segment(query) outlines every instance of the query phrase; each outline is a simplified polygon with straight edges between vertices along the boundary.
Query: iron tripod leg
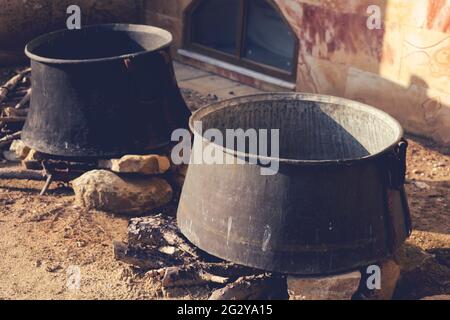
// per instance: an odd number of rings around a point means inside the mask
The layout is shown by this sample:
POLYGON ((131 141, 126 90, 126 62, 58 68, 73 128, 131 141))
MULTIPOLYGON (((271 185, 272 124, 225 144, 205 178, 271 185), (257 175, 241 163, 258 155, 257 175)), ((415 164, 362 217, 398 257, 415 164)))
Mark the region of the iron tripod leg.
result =
POLYGON ((47 179, 45 184, 43 188, 40 193, 40 197, 41 196, 45 195, 48 190, 49 189, 51 184, 53 181, 53 175, 51 174, 47 174, 47 179))

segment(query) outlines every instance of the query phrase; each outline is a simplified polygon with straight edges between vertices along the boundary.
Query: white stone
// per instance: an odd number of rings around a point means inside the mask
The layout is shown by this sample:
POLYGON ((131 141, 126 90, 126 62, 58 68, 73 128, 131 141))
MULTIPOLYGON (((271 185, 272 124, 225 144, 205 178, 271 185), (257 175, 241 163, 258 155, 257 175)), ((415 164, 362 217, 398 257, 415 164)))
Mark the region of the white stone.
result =
POLYGON ((87 173, 72 182, 76 197, 76 203, 81 206, 90 209, 129 215, 138 215, 148 213, 155 209, 162 207, 171 201, 173 192, 171 186, 163 179, 152 177, 130 177, 124 178, 119 176, 112 172, 104 170, 96 170, 87 173))
POLYGON ((11 145, 10 147, 10 151, 14 152, 16 154, 17 158, 21 160, 25 159, 28 155, 31 149, 27 146, 26 146, 22 140, 14 140, 11 145))
POLYGON ((99 161, 99 167, 102 169, 107 169, 117 173, 137 173, 149 175, 153 175, 164 174, 170 169, 171 165, 169 160, 167 157, 158 155, 128 155, 119 159, 103 160, 99 161))
POLYGON ((4 151, 3 154, 4 159, 5 159, 10 162, 20 162, 20 160, 17 156, 15 152, 11 151, 4 151))

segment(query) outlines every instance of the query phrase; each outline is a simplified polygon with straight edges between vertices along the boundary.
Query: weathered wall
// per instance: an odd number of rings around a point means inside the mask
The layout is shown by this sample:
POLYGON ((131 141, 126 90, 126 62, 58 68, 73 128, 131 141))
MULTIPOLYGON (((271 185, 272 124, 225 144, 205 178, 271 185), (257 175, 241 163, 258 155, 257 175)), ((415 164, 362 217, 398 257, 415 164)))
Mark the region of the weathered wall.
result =
MULTIPOLYGON (((396 117, 409 132, 429 137, 446 146, 450 145, 450 0, 274 0, 290 23, 300 40, 300 49, 297 82, 298 91, 314 92, 340 96, 368 103, 384 110, 396 117), (367 9, 369 5, 377 5, 382 9, 383 26, 381 30, 368 30, 367 25, 367 9)), ((146 21, 170 30, 175 36, 177 47, 182 45, 183 12, 192 0, 146 0, 146 21)))
POLYGON ((184 24, 184 13, 186 9, 193 0, 144 0, 144 19, 147 23, 164 28, 172 33, 174 37, 175 46, 179 48, 182 46, 182 41, 184 24))
POLYGON ((346 0, 321 1, 277 0, 300 38, 302 44, 298 69, 298 90, 331 94, 365 102, 385 110, 397 118, 408 131, 433 138, 440 143, 450 146, 450 0, 356 0, 352 1, 346 0), (379 5, 383 11, 383 28, 379 30, 368 30, 366 14, 368 6, 373 4, 379 5))
POLYGON ((140 22, 142 15, 142 0, 111 0, 107 1, 89 0, 29 0, 25 1, 11 0, 0 0, 0 65, 23 59, 22 55, 25 44, 30 40, 37 36, 50 31, 65 28, 67 16, 66 11, 69 5, 75 4, 79 5, 82 11, 82 24, 121 22, 125 23, 130 22, 140 22))

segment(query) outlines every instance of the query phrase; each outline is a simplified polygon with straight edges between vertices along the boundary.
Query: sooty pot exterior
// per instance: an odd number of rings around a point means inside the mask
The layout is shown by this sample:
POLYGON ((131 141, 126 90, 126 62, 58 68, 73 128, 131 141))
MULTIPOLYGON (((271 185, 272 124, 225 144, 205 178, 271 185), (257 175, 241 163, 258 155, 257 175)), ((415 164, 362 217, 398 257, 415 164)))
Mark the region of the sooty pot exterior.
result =
MULTIPOLYGON (((172 130, 187 126, 190 113, 182 97, 176 82, 170 52, 171 35, 167 32, 153 27, 133 25, 101 25, 86 28, 79 31, 62 31, 43 36, 28 45, 27 52, 31 59, 32 73, 32 94, 30 111, 21 137, 26 144, 40 152, 56 156, 73 158, 84 157, 106 158, 128 154, 138 154, 167 145, 170 141, 172 130), (73 56, 67 59, 49 58, 38 54, 40 44, 62 41, 71 32, 97 33, 106 31, 107 35, 101 41, 114 42, 116 32, 138 42, 153 33, 160 33, 168 38, 157 49, 151 50, 140 49, 139 53, 125 54, 120 56, 77 59, 75 53, 65 53, 61 55, 73 56)), ((87 40, 80 45, 89 47, 97 45, 87 35, 87 40)), ((119 45, 123 38, 118 38, 119 45)))
MULTIPOLYGON (((406 149, 407 143, 401 139, 378 155, 352 161, 300 162, 279 160, 279 173, 272 175, 261 175, 261 164, 226 164, 220 165, 190 164, 182 194, 178 212, 178 224, 184 235, 197 246, 210 254, 244 265, 264 270, 301 275, 312 275, 329 274, 346 271, 376 263, 392 254, 410 234, 411 228, 409 209, 404 187, 406 149)), ((204 149, 213 143, 196 134, 194 146, 202 144, 204 149)), ((215 151, 230 156, 229 150, 217 147, 215 151)))

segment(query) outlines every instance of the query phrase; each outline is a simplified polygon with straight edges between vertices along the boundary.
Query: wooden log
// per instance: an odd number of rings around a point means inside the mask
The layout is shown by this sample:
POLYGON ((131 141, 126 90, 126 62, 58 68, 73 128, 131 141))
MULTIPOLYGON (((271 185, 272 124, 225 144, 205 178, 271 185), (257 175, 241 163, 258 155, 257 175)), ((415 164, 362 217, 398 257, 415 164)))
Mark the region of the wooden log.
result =
POLYGON ((31 96, 31 92, 32 92, 31 88, 29 89, 28 89, 26 94, 15 107, 15 109, 21 109, 25 108, 30 101, 31 96))
POLYGON ((187 287, 194 286, 203 285, 207 283, 204 279, 200 277, 200 273, 197 267, 190 265, 192 266, 178 267, 171 267, 166 269, 162 282, 162 286, 166 288, 181 287, 187 287))
POLYGON ((18 85, 25 75, 31 71, 31 68, 23 71, 16 75, 8 81, 2 86, 0 88, 0 103, 2 103, 6 98, 9 93, 16 88, 17 84, 18 85))
POLYGON ((200 266, 196 264, 191 265, 178 267, 170 267, 165 269, 164 275, 162 281, 162 286, 166 288, 181 287, 186 287, 203 285, 211 283, 224 285, 229 282, 229 278, 222 277, 204 272, 200 266))
POLYGON ((30 89, 31 88, 20 89, 16 88, 16 89, 8 94, 8 99, 13 99, 13 98, 17 99, 21 99, 26 96, 26 95, 30 89))
POLYGON ((5 168, 0 168, 0 179, 9 180, 14 179, 23 180, 44 181, 47 179, 44 172, 40 171, 32 171, 24 169, 20 167, 7 167, 5 168))
POLYGON ((117 242, 117 241, 113 243, 113 250, 115 259, 125 263, 139 268, 143 270, 149 270, 160 269, 166 265, 174 264, 176 263, 175 259, 171 259, 170 257, 163 255, 156 250, 143 250, 140 248, 134 248, 122 242, 117 242))
POLYGON ((26 121, 26 117, 0 117, 0 122, 5 123, 24 123, 26 121))
POLYGON ((1 148, 8 145, 13 141, 17 139, 20 139, 21 133, 21 131, 10 135, 8 135, 0 139, 0 148, 1 148))
POLYGON ((154 216, 131 219, 128 229, 128 243, 132 246, 157 246, 161 247, 166 246, 173 246, 180 250, 186 255, 194 259, 199 259, 198 249, 187 242, 181 235, 177 227, 175 219, 171 217, 167 217, 162 215, 154 216))
POLYGON ((4 109, 3 112, 6 117, 26 117, 28 113, 28 109, 17 109, 12 107, 8 107, 4 109))

